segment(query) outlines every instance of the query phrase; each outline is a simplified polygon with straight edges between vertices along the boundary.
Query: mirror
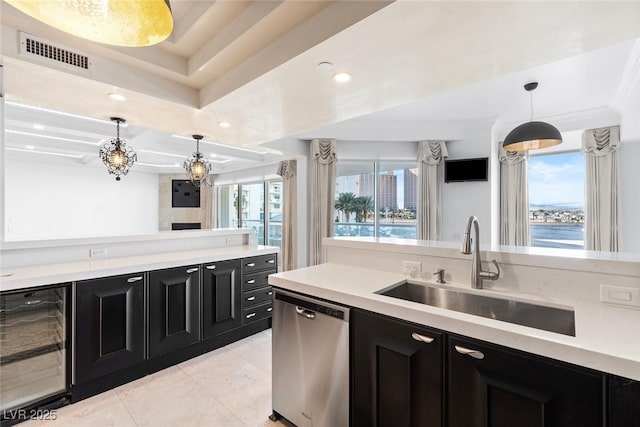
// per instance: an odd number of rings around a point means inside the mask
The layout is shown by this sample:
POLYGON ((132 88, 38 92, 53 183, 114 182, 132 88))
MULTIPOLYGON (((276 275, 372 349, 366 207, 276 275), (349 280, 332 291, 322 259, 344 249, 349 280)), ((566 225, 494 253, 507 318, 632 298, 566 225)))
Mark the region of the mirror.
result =
MULTIPOLYGON (((116 181, 114 175, 110 175, 98 155, 99 148, 116 136, 116 125, 108 119, 82 116, 38 108, 6 100, 4 104, 5 114, 4 153, 5 206, 4 229, 5 242, 146 234, 175 229, 212 228, 215 223, 212 219, 213 187, 195 188, 187 179, 182 163, 195 151, 195 141, 188 136, 177 136, 125 123, 120 130, 120 138, 137 152, 137 161, 127 175, 116 181), (187 206, 182 206, 176 195, 193 199, 194 194, 198 196, 197 203, 190 201, 187 206)), ((282 157, 277 153, 258 149, 246 151, 204 140, 199 148, 211 163, 214 174, 246 168, 266 162, 275 163, 282 157)))

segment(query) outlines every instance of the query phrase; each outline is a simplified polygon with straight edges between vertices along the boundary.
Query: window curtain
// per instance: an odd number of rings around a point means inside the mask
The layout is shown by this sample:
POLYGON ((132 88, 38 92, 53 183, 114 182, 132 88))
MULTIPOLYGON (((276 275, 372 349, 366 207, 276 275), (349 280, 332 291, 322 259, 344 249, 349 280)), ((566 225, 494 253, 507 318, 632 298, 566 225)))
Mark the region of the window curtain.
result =
POLYGON ((442 210, 441 203, 442 181, 442 163, 444 158, 448 157, 445 141, 423 141, 418 143, 418 188, 417 211, 417 238, 423 240, 439 240, 442 226, 442 210))
POLYGON ((586 177, 585 196, 585 249, 590 250, 618 252, 618 161, 617 152, 619 145, 619 126, 584 131, 582 141, 582 151, 585 156, 586 167, 585 172, 586 177))
POLYGON ((312 170, 310 186, 311 211, 310 220, 310 266, 323 263, 322 239, 333 235, 333 214, 335 193, 337 161, 336 150, 337 144, 335 139, 313 139, 311 143, 312 170))
POLYGON ((505 245, 528 246, 530 241, 529 216, 528 181, 527 164, 528 156, 526 152, 520 152, 506 151, 500 148, 499 158, 500 164, 500 243, 505 245))
POLYGON ((296 241, 297 219, 297 164, 296 160, 288 160, 280 162, 277 172, 278 175, 282 177, 283 185, 282 233, 282 240, 281 251, 283 271, 291 270, 296 268, 296 254, 297 248, 296 241))

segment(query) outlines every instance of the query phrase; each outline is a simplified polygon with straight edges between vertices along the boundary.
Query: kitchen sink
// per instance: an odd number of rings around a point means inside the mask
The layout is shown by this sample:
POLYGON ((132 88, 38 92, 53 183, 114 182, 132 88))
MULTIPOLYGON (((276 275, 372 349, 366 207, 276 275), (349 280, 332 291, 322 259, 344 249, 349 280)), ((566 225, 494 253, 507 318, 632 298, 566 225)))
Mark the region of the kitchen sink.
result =
POLYGON ((571 336, 575 336, 575 319, 574 310, 570 307, 560 308, 526 302, 480 295, 459 290, 406 281, 399 284, 374 292, 377 294, 470 314, 571 336))

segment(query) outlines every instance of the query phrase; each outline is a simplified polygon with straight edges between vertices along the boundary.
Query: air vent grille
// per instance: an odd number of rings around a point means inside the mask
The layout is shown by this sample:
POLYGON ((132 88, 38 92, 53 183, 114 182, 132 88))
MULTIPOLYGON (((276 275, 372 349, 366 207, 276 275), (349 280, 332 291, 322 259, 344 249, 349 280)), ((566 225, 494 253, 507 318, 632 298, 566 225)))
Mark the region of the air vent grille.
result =
POLYGON ((21 33, 20 37, 21 53, 29 56, 33 56, 46 61, 66 66, 78 70, 90 71, 91 66, 91 62, 88 56, 63 47, 54 45, 50 43, 25 33, 21 33))

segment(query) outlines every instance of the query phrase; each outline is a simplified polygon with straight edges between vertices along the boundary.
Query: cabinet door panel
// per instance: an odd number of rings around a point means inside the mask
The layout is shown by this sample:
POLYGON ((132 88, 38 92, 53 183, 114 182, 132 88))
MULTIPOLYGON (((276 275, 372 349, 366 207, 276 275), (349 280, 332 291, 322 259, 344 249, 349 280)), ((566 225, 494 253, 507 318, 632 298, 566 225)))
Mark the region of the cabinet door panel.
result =
POLYGON ((449 391, 448 402, 450 427, 501 427, 522 426, 526 427, 603 426, 603 378, 602 374, 543 359, 513 350, 504 349, 471 340, 449 337, 449 391), (477 358, 465 353, 468 349, 482 353, 482 358, 477 358))
POLYGON ((75 380, 76 384, 128 367, 144 360, 144 288, 143 273, 127 275, 76 282, 76 309, 75 322, 76 332, 74 349, 76 358, 75 369, 75 380), (127 281, 133 278, 139 279, 132 282, 127 281))
POLYGON ((154 271, 149 274, 149 357, 155 357, 181 348, 187 345, 198 341, 200 332, 199 321, 200 290, 199 285, 199 266, 186 266, 169 269, 154 271))
POLYGON ((353 416, 352 425, 357 426, 397 427, 408 426, 442 426, 443 420, 442 401, 443 373, 442 368, 443 356, 442 335, 435 331, 358 310, 352 310, 353 354, 352 364, 353 416), (420 334, 417 338, 424 337, 428 339, 433 338, 431 343, 416 340, 412 334, 420 334))
POLYGON ((241 260, 232 260, 205 265, 203 272, 203 337, 207 338, 240 326, 242 321, 241 298, 242 293, 240 276, 241 260))

